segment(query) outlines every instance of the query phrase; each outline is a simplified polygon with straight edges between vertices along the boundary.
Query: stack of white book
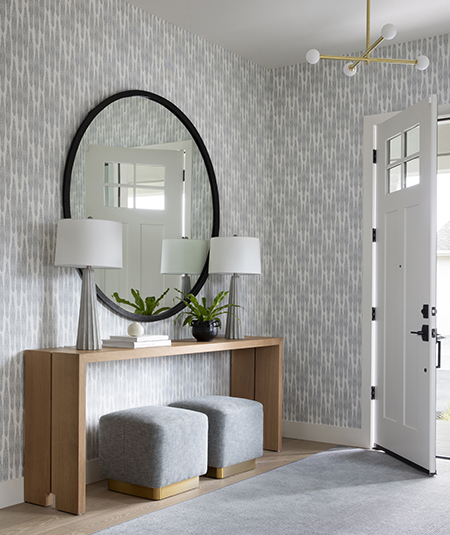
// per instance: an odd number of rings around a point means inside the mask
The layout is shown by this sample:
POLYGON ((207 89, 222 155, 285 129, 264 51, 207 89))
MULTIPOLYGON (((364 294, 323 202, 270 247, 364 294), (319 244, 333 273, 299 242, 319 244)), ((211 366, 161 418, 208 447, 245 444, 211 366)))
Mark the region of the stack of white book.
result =
POLYGON ((111 335, 109 339, 102 340, 103 346, 108 347, 139 348, 158 346, 171 346, 171 341, 167 335, 144 335, 139 336, 121 335, 111 335))

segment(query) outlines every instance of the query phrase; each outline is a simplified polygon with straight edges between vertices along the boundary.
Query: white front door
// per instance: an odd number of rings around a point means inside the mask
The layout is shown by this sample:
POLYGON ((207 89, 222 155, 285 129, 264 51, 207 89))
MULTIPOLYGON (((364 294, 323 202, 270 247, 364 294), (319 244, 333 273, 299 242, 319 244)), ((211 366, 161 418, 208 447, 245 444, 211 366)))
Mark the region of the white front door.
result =
POLYGON ((435 329, 436 277, 436 160, 437 106, 436 97, 432 96, 377 126, 376 219, 376 309, 375 422, 374 437, 377 445, 410 461, 431 473, 435 473, 435 369, 436 333, 435 329))
MULTIPOLYGON (((88 148, 85 158, 86 193, 86 214, 95 218, 122 221, 123 227, 124 261, 122 270, 96 270, 96 282, 105 294, 111 298, 113 293, 117 291, 121 297, 133 301, 130 288, 139 289, 142 297, 153 296, 158 297, 170 286, 166 276, 161 276, 161 259, 162 239, 167 238, 179 238, 183 237, 184 223, 183 197, 184 189, 184 152, 180 150, 163 150, 101 146, 92 145, 88 148)), ((166 306, 173 306, 173 295, 166 299, 166 306)))

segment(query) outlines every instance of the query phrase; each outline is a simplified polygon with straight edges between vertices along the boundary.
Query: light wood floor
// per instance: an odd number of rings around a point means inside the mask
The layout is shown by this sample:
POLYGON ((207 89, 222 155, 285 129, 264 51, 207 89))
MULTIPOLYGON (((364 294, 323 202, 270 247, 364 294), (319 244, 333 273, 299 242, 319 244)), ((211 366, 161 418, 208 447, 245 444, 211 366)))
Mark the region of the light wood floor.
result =
POLYGON ((199 488, 161 501, 150 501, 109 491, 105 480, 87 486, 86 514, 77 516, 58 511, 51 507, 46 508, 30 504, 21 504, 0 510, 0 535, 10 534, 87 535, 105 528, 192 498, 295 461, 308 456, 330 448, 335 445, 292 439, 283 439, 283 448, 280 453, 264 451, 264 455, 257 462, 255 470, 220 480, 201 477, 199 488))

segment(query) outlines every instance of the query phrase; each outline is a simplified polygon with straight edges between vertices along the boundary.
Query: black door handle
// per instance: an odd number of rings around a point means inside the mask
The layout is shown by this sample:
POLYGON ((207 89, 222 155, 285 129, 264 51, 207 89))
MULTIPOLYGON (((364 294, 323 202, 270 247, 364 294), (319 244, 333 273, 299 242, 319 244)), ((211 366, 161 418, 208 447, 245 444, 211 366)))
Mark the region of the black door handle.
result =
POLYGON ((420 331, 411 331, 411 335, 412 334, 420 335, 422 337, 422 341, 427 342, 429 341, 429 326, 427 325, 422 325, 422 327, 420 331))

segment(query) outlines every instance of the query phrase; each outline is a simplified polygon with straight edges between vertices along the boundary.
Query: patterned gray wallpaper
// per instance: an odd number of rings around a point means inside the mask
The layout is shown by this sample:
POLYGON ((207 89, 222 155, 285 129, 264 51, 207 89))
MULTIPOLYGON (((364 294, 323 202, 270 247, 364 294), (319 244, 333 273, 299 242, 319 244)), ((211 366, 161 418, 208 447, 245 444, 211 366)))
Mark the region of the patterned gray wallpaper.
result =
MULTIPOLYGON (((23 476, 23 349, 71 345, 75 343, 81 282, 74 270, 53 267, 56 223, 62 215, 61 194, 64 163, 71 140, 88 111, 107 96, 126 89, 142 89, 159 94, 175 103, 196 125, 211 155, 220 189, 224 233, 236 232, 264 237, 258 222, 263 221, 265 154, 260 146, 265 118, 265 99, 267 73, 262 69, 140 11, 120 0, 6 0, 0 3, 0 189, 1 261, 0 282, 0 482, 23 476), (256 204, 249 210, 242 210, 251 195, 256 204), (259 184, 254 194, 247 191, 247 185, 259 184), (243 117, 248 125, 242 129, 243 117)), ((141 404, 164 403, 190 395, 228 392, 229 356, 220 354, 213 357, 201 355, 103 366, 90 366, 88 373, 88 458, 96 457, 96 429, 99 414, 117 408, 141 404), (137 392, 135 385, 137 380, 143 387, 137 392), (113 383, 114 393, 111 397, 109 382, 113 383)), ((262 277, 249 277, 247 297, 247 332, 265 332, 266 327, 260 328, 264 301, 254 296, 261 294, 262 277)), ((102 337, 125 332, 129 322, 100 307, 102 337)), ((180 336, 180 330, 168 321, 146 325, 146 331, 180 336)), ((217 276, 205 290, 207 296, 229 285, 229 278, 217 276)))
MULTIPOLYGON (((23 349, 75 344, 81 281, 73 270, 53 267, 56 222, 61 216, 62 173, 70 141, 87 111, 110 94, 127 89, 146 89, 173 101, 193 121, 205 141, 217 175, 221 206, 221 235, 255 235, 261 239, 263 275, 245 277, 242 319, 246 333, 285 337, 284 420, 353 427, 361 426, 361 390, 362 144, 363 116, 407 107, 434 91, 442 104, 450 102, 450 70, 449 35, 391 47, 388 53, 414 56, 421 52, 431 57, 431 67, 422 74, 406 67, 378 66, 363 68, 350 80, 342 74, 340 64, 303 65, 267 71, 118 0, 4 0, 0 4, 0 224, 1 232, 0 293, 0 482, 23 476, 23 349)), ((220 354, 90 366, 88 378, 88 458, 96 457, 96 423, 101 413, 144 403, 164 404, 180 396, 227 392, 228 355, 220 354)), ((100 306, 102 336, 124 332, 129 323, 100 306)), ((203 293, 209 297, 229 284, 228 277, 212 276, 203 293)), ((145 326, 147 332, 176 333, 171 320, 145 326)))

